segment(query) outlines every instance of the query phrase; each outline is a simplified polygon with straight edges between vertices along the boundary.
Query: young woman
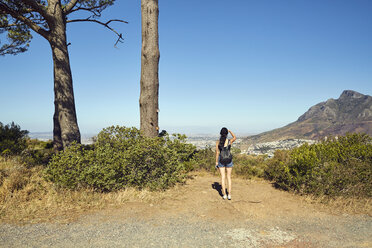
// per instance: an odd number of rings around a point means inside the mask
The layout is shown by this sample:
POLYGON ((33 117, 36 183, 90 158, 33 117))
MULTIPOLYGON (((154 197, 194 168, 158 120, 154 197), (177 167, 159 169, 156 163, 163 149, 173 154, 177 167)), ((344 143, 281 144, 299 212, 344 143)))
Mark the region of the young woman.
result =
POLYGON ((236 137, 232 131, 224 127, 224 128, 221 129, 220 133, 220 137, 219 141, 216 141, 216 168, 218 168, 220 172, 221 176, 221 180, 222 188, 223 199, 226 199, 231 200, 231 175, 233 164, 232 160, 227 165, 223 165, 220 161, 220 156, 221 151, 224 147, 230 150, 231 149, 231 145, 236 139, 236 137), (228 193, 226 196, 226 188, 225 184, 226 178, 226 174, 227 176, 228 189, 228 193), (232 139, 227 139, 228 133, 232 134, 232 139))

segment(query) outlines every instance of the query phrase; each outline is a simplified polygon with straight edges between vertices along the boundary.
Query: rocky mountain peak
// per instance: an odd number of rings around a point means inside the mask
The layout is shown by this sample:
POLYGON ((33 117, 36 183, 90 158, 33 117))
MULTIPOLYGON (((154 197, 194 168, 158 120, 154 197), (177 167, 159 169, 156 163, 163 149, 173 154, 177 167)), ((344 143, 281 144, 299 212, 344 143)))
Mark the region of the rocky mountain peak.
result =
POLYGON ((365 95, 362 94, 358 92, 351 90, 344 90, 340 96, 339 98, 340 100, 342 99, 346 99, 361 98, 365 96, 365 95))
POLYGON ((325 102, 322 102, 311 107, 308 111, 298 118, 297 122, 302 122, 308 120, 312 120, 312 122, 327 121, 335 121, 337 120, 341 122, 350 121, 360 118, 366 118, 370 117, 371 106, 372 102, 372 97, 368 95, 364 95, 358 92, 351 90, 344 90, 338 99, 329 99, 325 102))
POLYGON ((372 96, 362 94, 352 90, 344 90, 338 99, 328 99, 327 101, 321 102, 309 108, 309 110, 299 117, 297 121, 291 123, 284 127, 253 136, 247 137, 244 142, 249 143, 265 142, 270 141, 286 139, 319 139, 326 136, 333 135, 343 135, 348 132, 366 133, 372 136, 372 96))

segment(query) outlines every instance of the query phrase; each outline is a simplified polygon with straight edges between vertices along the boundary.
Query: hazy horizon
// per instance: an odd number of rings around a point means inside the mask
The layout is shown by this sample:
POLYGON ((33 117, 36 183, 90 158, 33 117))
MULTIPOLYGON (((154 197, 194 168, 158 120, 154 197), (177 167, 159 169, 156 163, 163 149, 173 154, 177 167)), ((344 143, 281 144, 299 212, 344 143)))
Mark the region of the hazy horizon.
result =
MULTIPOLYGON (((181 134, 185 134, 187 136, 200 136, 207 137, 205 136, 214 137, 220 136, 219 135, 220 128, 215 130, 217 131, 215 132, 209 132, 205 129, 201 129, 199 132, 196 128, 192 127, 192 128, 186 130, 186 132, 182 132, 183 128, 174 128, 172 129, 168 128, 162 129, 165 130, 170 134, 177 133, 181 134)), ((36 131, 32 131, 28 130, 29 132, 29 136, 36 135, 53 135, 53 131, 52 130, 36 131)), ((272 130, 272 129, 268 130, 265 130, 261 132, 245 132, 231 130, 238 136, 248 136, 253 135, 272 130)), ((96 131, 86 132, 81 132, 81 135, 86 137, 90 137, 98 134, 103 128, 101 129, 96 131)), ((138 128, 139 130, 139 127, 135 127, 138 128)))

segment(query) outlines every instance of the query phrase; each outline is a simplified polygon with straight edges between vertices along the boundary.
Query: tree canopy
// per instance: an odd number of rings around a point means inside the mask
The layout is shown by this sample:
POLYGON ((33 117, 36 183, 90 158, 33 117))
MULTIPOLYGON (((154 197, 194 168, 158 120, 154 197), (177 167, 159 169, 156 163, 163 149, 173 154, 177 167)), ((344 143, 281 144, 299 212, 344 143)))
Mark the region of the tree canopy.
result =
POLYGON ((110 20, 106 22, 102 22, 98 20, 103 10, 114 4, 115 0, 30 0, 0 0, 0 34, 2 37, 0 40, 0 55, 12 54, 14 55, 28 50, 32 36, 31 29, 50 41, 50 30, 56 23, 53 17, 54 13, 54 7, 58 4, 62 5, 63 14, 66 23, 79 22, 94 22, 104 26, 118 35, 118 39, 116 43, 123 40, 122 35, 110 27, 110 23, 114 21, 127 23, 125 21, 116 19, 110 20), (67 15, 78 11, 83 18, 75 19, 68 19, 67 15), (6 35, 6 41, 2 42, 5 33, 6 35))

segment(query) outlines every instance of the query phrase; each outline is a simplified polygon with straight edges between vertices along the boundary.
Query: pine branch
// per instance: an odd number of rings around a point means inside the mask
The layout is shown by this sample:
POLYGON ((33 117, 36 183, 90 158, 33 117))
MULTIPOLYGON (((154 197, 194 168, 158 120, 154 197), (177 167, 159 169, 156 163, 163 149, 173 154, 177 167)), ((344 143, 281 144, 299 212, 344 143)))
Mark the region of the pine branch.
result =
POLYGON ((75 7, 78 2, 78 0, 71 0, 66 6, 64 9, 64 13, 67 14, 69 14, 74 7, 75 7))
POLYGON ((22 22, 32 29, 33 30, 41 35, 45 38, 48 39, 48 31, 45 30, 41 27, 35 23, 17 12, 10 8, 5 4, 4 3, 0 3, 0 11, 2 12, 10 15, 14 18, 22 22))
POLYGON ((114 45, 116 48, 116 44, 117 46, 118 42, 121 42, 121 44, 124 40, 122 33, 118 33, 116 30, 109 26, 110 23, 113 22, 117 22, 128 23, 128 22, 118 19, 114 19, 110 20, 105 23, 94 19, 90 19, 90 17, 89 17, 85 19, 79 19, 67 20, 67 23, 78 22, 92 22, 97 23, 101 25, 102 25, 110 30, 115 33, 118 37, 118 39, 114 45))
POLYGON ((48 21, 52 20, 51 19, 51 17, 46 10, 45 6, 42 5, 33 0, 21 0, 21 2, 22 2, 32 8, 27 10, 29 11, 28 12, 34 11, 39 13, 41 15, 48 21))
POLYGON ((96 10, 101 8, 101 6, 96 6, 91 8, 79 7, 71 10, 70 13, 75 12, 81 10, 90 12, 95 16, 100 17, 101 15, 100 11, 96 11, 96 10))

